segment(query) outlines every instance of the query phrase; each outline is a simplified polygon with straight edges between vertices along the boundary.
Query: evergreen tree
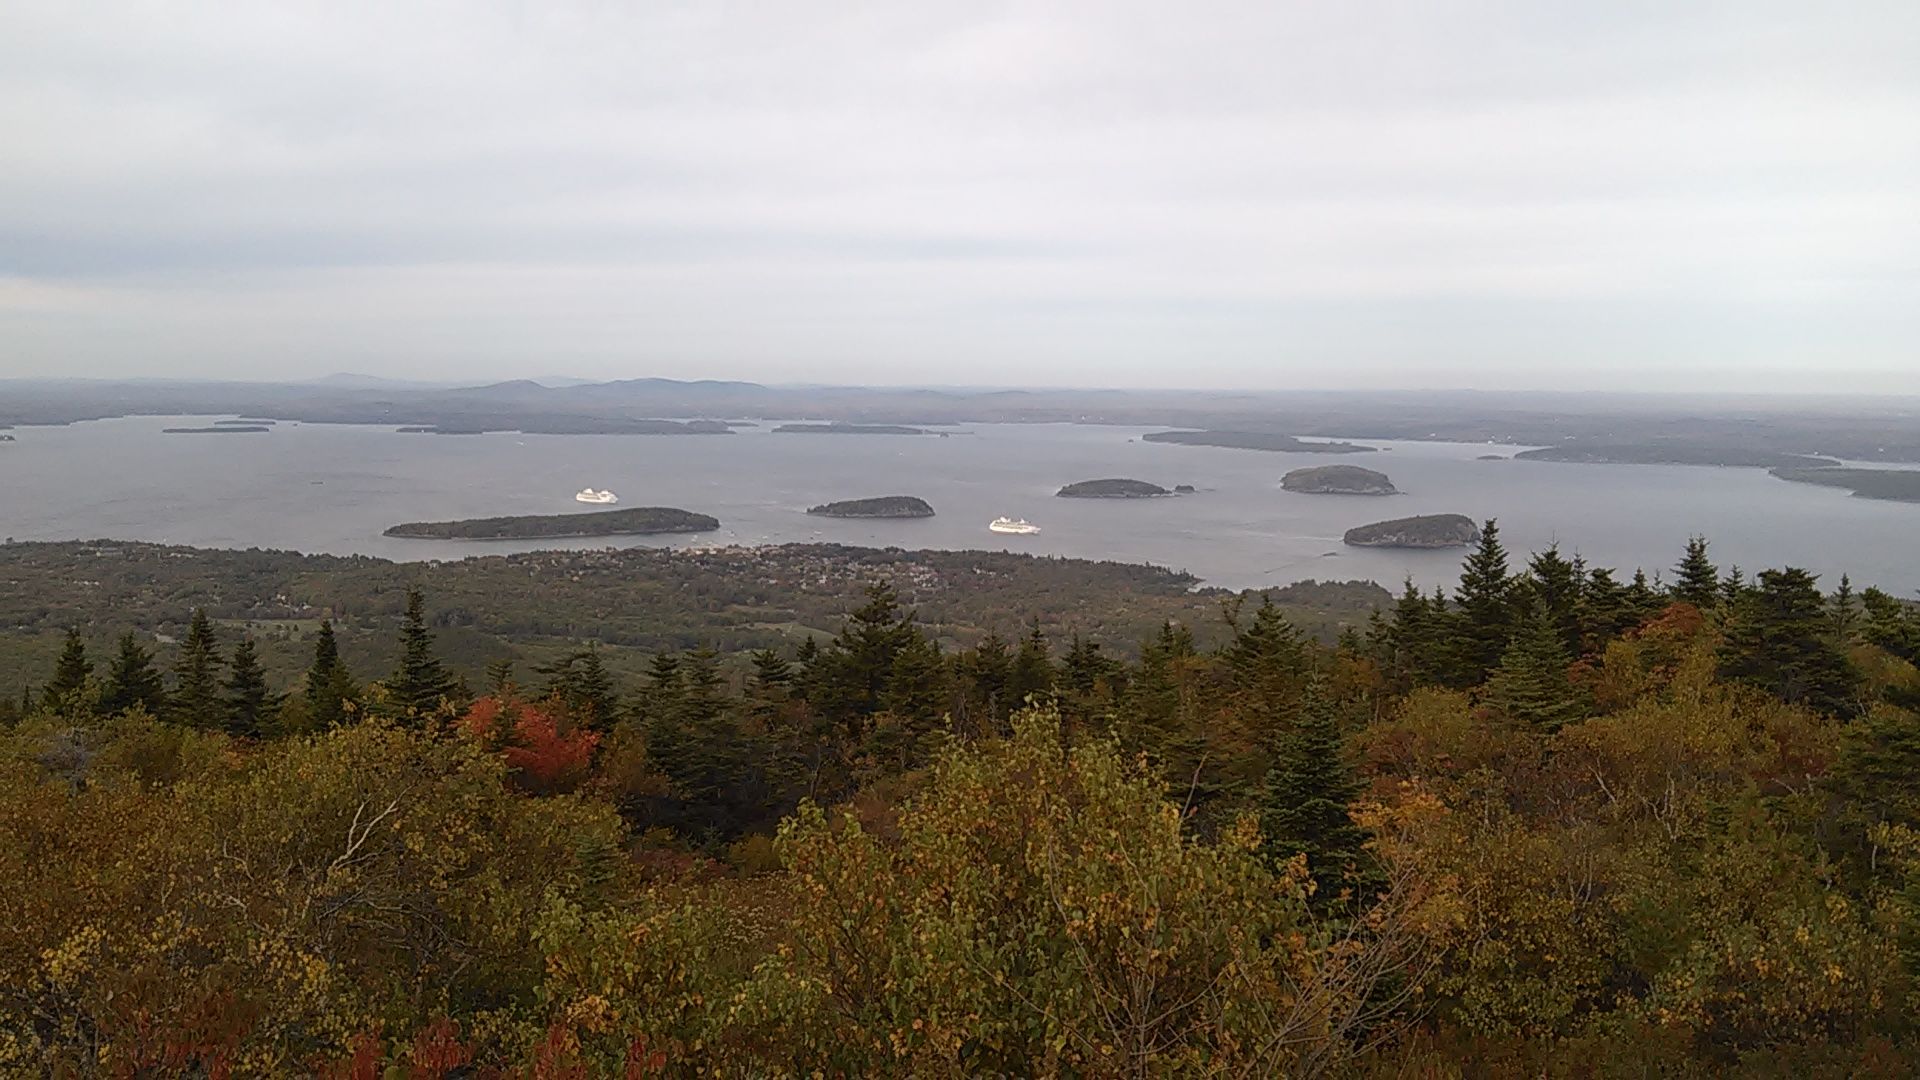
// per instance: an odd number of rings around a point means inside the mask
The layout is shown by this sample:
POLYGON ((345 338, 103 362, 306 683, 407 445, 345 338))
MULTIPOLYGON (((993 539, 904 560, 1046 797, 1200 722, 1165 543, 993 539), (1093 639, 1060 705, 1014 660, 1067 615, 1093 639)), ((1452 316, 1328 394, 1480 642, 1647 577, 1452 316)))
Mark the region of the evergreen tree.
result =
POLYGON ((499 701, 506 702, 517 699, 519 690, 514 674, 515 664, 511 657, 501 657, 487 663, 484 673, 488 694, 499 701))
POLYGON ((406 607, 401 632, 402 656, 399 665, 387 682, 387 688, 394 706, 403 717, 422 718, 436 713, 448 699, 455 697, 457 685, 436 656, 433 646, 433 636, 425 618, 422 592, 411 586, 407 591, 406 607))
POLYGON ((1279 862, 1304 853, 1315 887, 1314 904, 1322 909, 1336 905, 1344 889, 1364 893, 1367 875, 1363 863, 1368 833, 1351 818, 1350 807, 1362 787, 1346 751, 1336 715, 1324 684, 1318 678, 1309 684, 1298 712, 1272 745, 1272 766, 1264 779, 1259 816, 1267 850, 1279 862))
POLYGON ((620 717, 621 707, 611 679, 596 648, 590 648, 570 654, 554 664, 536 669, 548 676, 544 692, 546 697, 559 701, 578 722, 592 730, 609 731, 620 717))
POLYGON ((242 737, 257 738, 265 733, 266 723, 274 705, 253 641, 244 637, 235 647, 230 664, 230 673, 225 683, 226 729, 229 734, 242 737))
POLYGON ((1692 605, 1703 612, 1713 609, 1720 600, 1720 579, 1717 569, 1708 558, 1708 540, 1697 536, 1688 540, 1684 557, 1676 568, 1676 581, 1671 591, 1672 599, 1692 605))
POLYGON ((1554 544, 1534 556, 1529 562, 1526 581, 1531 599, 1558 637, 1562 646, 1571 657, 1582 652, 1584 592, 1584 576, 1580 567, 1562 557, 1554 544))
POLYGON ((1508 571, 1507 556, 1499 537, 1496 519, 1488 519, 1482 527, 1478 548, 1466 559, 1455 599, 1454 635, 1455 655, 1453 674, 1457 686, 1479 685, 1499 662, 1513 633, 1514 582, 1508 571))
POLYGON ((1848 576, 1843 574, 1839 584, 1830 601, 1832 632, 1837 646, 1843 650, 1849 649, 1857 642, 1860 617, 1855 595, 1848 576))
POLYGON ((962 702, 968 714, 977 714, 987 722, 977 725, 976 730, 984 731, 1006 716, 1012 704, 1008 690, 1012 674, 1013 655, 1006 642, 997 634, 989 633, 977 646, 956 658, 956 672, 960 686, 962 702))
POLYGON ((1431 600, 1417 589, 1409 576, 1393 610, 1388 636, 1391 647, 1391 662, 1385 667, 1391 677, 1402 689, 1443 682, 1449 674, 1448 640, 1445 623, 1446 615, 1443 598, 1431 600))
POLYGON ((350 703, 357 697, 349 672, 339 656, 336 635, 331 621, 323 619, 316 637, 314 657, 304 679, 303 692, 309 714, 309 721, 316 730, 326 731, 340 726, 348 719, 350 703))
POLYGON ((166 694, 162 675, 153 665, 151 653, 141 645, 136 635, 130 631, 121 636, 117 654, 108 671, 101 701, 101 710, 108 715, 120 714, 137 707, 154 716, 162 715, 166 705, 166 694))
POLYGON ((1814 575, 1796 568, 1761 571, 1753 588, 1745 592, 1725 635, 1720 656, 1722 676, 1764 688, 1790 703, 1803 704, 1828 713, 1845 716, 1856 709, 1852 696, 1854 676, 1846 656, 1833 641, 1825 600, 1819 592, 1814 575))
POLYGON ((57 712, 85 708, 93 664, 87 658, 84 641, 77 628, 70 628, 52 676, 42 691, 40 701, 43 707, 57 712))
POLYGON ((219 669, 223 666, 211 622, 203 609, 195 609, 174 666, 174 685, 170 705, 173 720, 184 725, 210 730, 223 728, 226 714, 219 669))
POLYGON ((1730 611, 1736 608, 1747 594, 1750 588, 1745 580, 1740 568, 1736 564, 1720 582, 1719 607, 1724 610, 1730 611))
POLYGON ((881 706, 898 654, 921 636, 911 612, 901 609, 896 591, 884 581, 868 585, 866 603, 852 613, 832 643, 809 667, 808 699, 822 715, 843 724, 849 734, 858 736, 865 728, 867 719, 881 706))
POLYGON ((1031 700, 1043 701, 1052 698, 1055 679, 1055 672, 1047 639, 1042 631, 1038 618, 1035 618, 1013 659, 1008 679, 1007 696, 1009 708, 1022 708, 1031 700))
POLYGON ((1536 606, 1522 621, 1519 631, 1486 684, 1483 699, 1488 706, 1506 718, 1544 732, 1552 732, 1584 715, 1584 701, 1569 679, 1568 668, 1570 662, 1558 631, 1536 606))
POLYGON ((1643 569, 1636 568, 1634 576, 1626 591, 1626 595, 1629 608, 1633 614, 1632 626, 1637 626, 1660 611, 1662 607, 1661 592, 1649 581, 1643 569))
POLYGON ((1102 653, 1099 643, 1088 641, 1076 631, 1072 636, 1056 683, 1057 699, 1063 717, 1077 724, 1084 725, 1109 715, 1113 698, 1119 690, 1123 675, 1123 665, 1102 653))
POLYGON ((675 654, 663 651, 651 659, 639 703, 639 712, 644 723, 651 725, 657 722, 676 720, 681 713, 682 687, 680 658, 675 654))

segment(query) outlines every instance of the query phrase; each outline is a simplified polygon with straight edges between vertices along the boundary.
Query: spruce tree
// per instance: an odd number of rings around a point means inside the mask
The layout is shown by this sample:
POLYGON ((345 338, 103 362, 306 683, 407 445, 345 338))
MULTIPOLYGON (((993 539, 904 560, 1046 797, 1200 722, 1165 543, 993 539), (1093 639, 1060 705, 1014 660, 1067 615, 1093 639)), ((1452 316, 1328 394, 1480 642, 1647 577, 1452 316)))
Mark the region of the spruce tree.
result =
POLYGON ((487 663, 484 673, 488 694, 500 701, 507 702, 516 699, 518 695, 518 687, 514 677, 515 662, 511 657, 501 657, 487 663))
POLYGON ((171 718, 178 723, 208 730, 223 728, 226 714, 219 670, 222 666, 212 625, 203 609, 195 609, 174 666, 174 686, 170 703, 171 718))
POLYGON ((1007 698, 1010 709, 1023 708, 1029 700, 1043 700, 1051 698, 1054 689, 1055 673, 1048 642, 1036 617, 1015 655, 1011 667, 1007 689, 1007 698))
POLYGON ((317 633, 313 659, 305 677, 303 692, 307 704, 310 722, 316 730, 326 731, 341 726, 349 716, 349 705, 356 696, 350 675, 339 655, 335 631, 330 620, 323 620, 317 633))
POLYGON ((1849 649, 1857 642, 1860 617, 1860 613, 1849 577, 1843 573, 1838 587, 1831 598, 1830 605, 1832 632, 1837 646, 1843 650, 1849 649))
POLYGON ((1825 599, 1817 588, 1815 576, 1799 568, 1762 571, 1736 608, 1721 647, 1720 662, 1722 676, 1761 687, 1788 702, 1805 705, 1831 714, 1848 715, 1856 710, 1852 693, 1855 677, 1847 657, 1833 640, 1825 599))
POLYGON ((55 666, 53 676, 42 690, 40 701, 43 707, 57 712, 85 708, 93 664, 87 658, 84 640, 77 628, 70 628, 55 666))
POLYGON ((422 594, 419 589, 410 587, 407 591, 406 607, 401 632, 402 656, 398 667, 386 684, 393 703, 402 716, 419 718, 432 715, 441 708, 444 701, 455 696, 457 685, 436 656, 433 646, 433 637, 426 621, 422 594))
POLYGON ((1513 631, 1514 582, 1508 571, 1507 556, 1499 537, 1496 519, 1488 519, 1482 527, 1478 548, 1466 559, 1455 599, 1453 679, 1459 686, 1479 685, 1499 662, 1513 631))
POLYGON ((1500 664, 1486 683, 1482 700, 1497 713, 1519 723, 1548 734, 1583 716, 1585 703, 1567 674, 1570 660, 1556 628, 1538 607, 1528 612, 1500 664))
POLYGON ((166 693, 162 676, 153 664, 151 653, 141 645, 136 635, 129 630, 120 640, 117 654, 108 670, 101 702, 102 711, 110 715, 123 713, 137 707, 154 716, 161 716, 166 707, 166 693))
POLYGON ((1676 568, 1676 580, 1671 592, 1672 599, 1690 604, 1702 611, 1712 610, 1720 600, 1720 578, 1717 569, 1708 558, 1708 541, 1703 537, 1696 536, 1688 540, 1684 557, 1676 568))
POLYGON ((1560 556, 1557 545, 1552 545, 1529 560, 1527 575, 1528 591, 1569 655, 1579 655, 1582 650, 1584 593, 1584 575, 1579 565, 1560 556))
POLYGON ((1308 687, 1297 713, 1278 735, 1271 748, 1273 764, 1265 776, 1260 803, 1260 820, 1267 852, 1278 862, 1304 853, 1315 888, 1313 903, 1321 909, 1337 905, 1342 890, 1366 891, 1365 846, 1369 834, 1351 818, 1350 807, 1362 788, 1356 772, 1348 758, 1335 712, 1323 682, 1316 678, 1308 687))
POLYGON ((228 734, 240 737, 257 738, 265 734, 267 720, 275 705, 258 660, 256 648, 251 638, 244 638, 235 647, 230 664, 230 672, 225 684, 225 700, 226 708, 225 727, 228 734))

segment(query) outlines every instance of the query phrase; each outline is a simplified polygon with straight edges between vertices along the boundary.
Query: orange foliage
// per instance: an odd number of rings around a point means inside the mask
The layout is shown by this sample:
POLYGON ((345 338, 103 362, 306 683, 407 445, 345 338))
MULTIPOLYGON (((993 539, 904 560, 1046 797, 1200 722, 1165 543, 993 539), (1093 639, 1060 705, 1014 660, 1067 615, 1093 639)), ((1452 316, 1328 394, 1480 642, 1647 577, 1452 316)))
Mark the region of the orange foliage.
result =
POLYGON ((586 779, 600 735, 569 722, 554 705, 512 701, 507 703, 491 696, 477 699, 460 720, 462 730, 475 739, 502 747, 501 756, 511 769, 514 783, 522 789, 539 795, 571 791, 586 779))

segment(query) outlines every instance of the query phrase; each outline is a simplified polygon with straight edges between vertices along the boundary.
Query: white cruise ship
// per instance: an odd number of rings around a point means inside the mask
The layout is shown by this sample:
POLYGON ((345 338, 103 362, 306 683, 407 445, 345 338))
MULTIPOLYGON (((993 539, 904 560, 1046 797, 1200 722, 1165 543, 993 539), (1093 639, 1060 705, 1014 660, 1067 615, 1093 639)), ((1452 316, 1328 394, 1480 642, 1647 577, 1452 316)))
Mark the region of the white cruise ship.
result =
POLYGON ((1041 531, 1039 527, 1028 522, 1023 519, 1012 519, 1002 516, 990 522, 988 528, 992 531, 998 533, 1023 535, 1036 534, 1041 531))
POLYGON ((618 501, 617 495, 609 490, 596 490, 588 487, 576 494, 575 498, 577 502, 596 504, 612 504, 618 501))

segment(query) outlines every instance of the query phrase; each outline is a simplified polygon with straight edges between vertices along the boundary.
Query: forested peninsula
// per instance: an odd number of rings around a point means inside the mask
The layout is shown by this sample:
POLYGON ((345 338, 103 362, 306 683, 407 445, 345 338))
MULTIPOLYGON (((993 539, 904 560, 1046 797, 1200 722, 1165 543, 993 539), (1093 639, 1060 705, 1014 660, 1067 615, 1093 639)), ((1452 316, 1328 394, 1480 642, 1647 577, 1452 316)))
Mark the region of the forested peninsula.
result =
POLYGON ((1920 470, 1867 469, 1863 468, 1799 468, 1777 467, 1770 470, 1771 475, 1783 480, 1849 489, 1857 497, 1895 501, 1920 502, 1920 470))
POLYGON ((1183 445, 1220 447, 1278 452, 1340 454, 1372 452, 1378 448, 1341 441, 1307 441, 1290 435, 1253 431, 1211 430, 1152 432, 1141 436, 1142 441, 1183 445))
POLYGON ((435 539, 514 540, 703 532, 719 528, 718 520, 708 515, 668 507, 637 507, 595 512, 499 517, 437 522, 421 522, 393 525, 384 531, 384 536, 435 539))

